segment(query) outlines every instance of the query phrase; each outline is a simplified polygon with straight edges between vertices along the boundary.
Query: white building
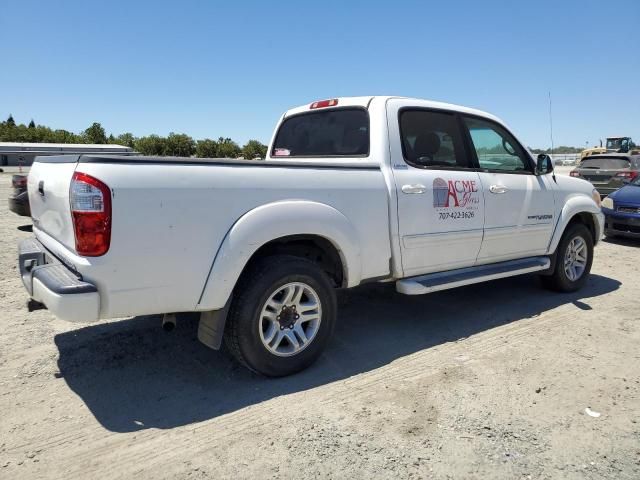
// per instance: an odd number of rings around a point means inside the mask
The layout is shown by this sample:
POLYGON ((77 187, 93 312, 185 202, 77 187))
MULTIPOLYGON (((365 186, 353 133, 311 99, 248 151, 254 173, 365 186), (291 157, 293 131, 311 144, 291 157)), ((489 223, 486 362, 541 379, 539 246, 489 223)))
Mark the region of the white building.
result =
POLYGON ((39 156, 73 154, 109 153, 113 154, 131 154, 135 153, 133 149, 125 146, 109 144, 72 144, 50 143, 31 143, 9 142, 0 142, 0 167, 5 166, 28 166, 32 164, 34 157, 39 156))

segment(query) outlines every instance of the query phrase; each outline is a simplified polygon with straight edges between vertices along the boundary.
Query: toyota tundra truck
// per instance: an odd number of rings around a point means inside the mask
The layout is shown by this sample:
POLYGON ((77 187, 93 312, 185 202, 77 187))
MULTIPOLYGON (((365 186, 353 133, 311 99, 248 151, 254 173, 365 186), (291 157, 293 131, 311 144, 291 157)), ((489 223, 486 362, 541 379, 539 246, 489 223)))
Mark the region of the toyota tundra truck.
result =
POLYGON ((287 111, 277 124, 264 161, 105 155, 73 155, 36 158, 27 180, 34 235, 19 244, 19 266, 31 309, 47 307, 56 318, 80 322, 161 313, 170 326, 179 312, 199 312, 198 338, 214 350, 224 341, 239 363, 265 376, 282 376, 300 371, 317 359, 329 341, 337 319, 336 290, 373 282, 394 282, 398 293, 419 295, 469 284, 536 272, 547 287, 566 293, 583 287, 592 266, 593 249, 604 231, 599 194, 586 180, 554 175, 551 159, 543 154, 535 159, 500 119, 481 111, 449 104, 408 98, 375 96, 321 100, 287 111))

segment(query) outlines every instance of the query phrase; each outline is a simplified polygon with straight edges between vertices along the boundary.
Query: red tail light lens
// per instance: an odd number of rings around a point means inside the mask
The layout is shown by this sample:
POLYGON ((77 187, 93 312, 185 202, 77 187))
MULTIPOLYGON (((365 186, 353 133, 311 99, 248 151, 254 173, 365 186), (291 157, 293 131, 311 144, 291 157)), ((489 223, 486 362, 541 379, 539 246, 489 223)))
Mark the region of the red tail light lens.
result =
POLYGON ((580 175, 578 171, 574 170, 570 172, 570 176, 575 177, 579 177, 580 175))
POLYGON ((25 188, 27 184, 27 176, 15 175, 12 178, 12 186, 15 188, 25 188))
POLYGON ((72 178, 70 190, 70 200, 75 236, 76 250, 79 255, 86 256, 99 256, 104 254, 109 250, 111 233, 111 193, 109 187, 98 179, 84 173, 75 172, 72 178))
POLYGON ((620 177, 624 179, 629 179, 627 180, 631 181, 638 177, 639 173, 638 171, 622 171, 624 172, 619 172, 614 176, 619 177, 620 177))
POLYGON ((314 109, 330 107, 336 106, 338 104, 338 100, 336 99, 331 99, 329 100, 323 100, 314 102, 310 105, 310 109, 314 109))

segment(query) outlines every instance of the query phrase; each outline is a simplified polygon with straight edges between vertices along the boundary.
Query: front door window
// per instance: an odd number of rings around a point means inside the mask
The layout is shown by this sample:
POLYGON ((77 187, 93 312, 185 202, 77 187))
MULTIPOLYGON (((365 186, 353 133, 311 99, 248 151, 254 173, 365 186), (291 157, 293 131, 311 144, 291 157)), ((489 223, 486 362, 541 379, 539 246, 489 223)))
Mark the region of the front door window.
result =
POLYGON ((521 173, 530 172, 530 166, 526 156, 511 135, 499 126, 477 118, 468 117, 464 119, 467 126, 475 149, 480 168, 491 171, 521 173))

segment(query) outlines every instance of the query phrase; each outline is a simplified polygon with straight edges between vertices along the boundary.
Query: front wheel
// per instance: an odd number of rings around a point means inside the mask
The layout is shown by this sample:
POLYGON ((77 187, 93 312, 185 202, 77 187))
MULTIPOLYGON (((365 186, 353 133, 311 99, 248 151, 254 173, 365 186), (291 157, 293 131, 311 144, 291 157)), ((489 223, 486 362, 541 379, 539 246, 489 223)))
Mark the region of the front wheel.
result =
POLYGON ((581 224, 574 224, 566 230, 558 246, 556 263, 554 272, 549 276, 542 276, 543 282, 547 287, 560 292, 572 292, 576 291, 582 287, 586 281, 591 269, 593 258, 593 239, 590 232, 587 227, 581 224))
POLYGON ((285 255, 277 255, 260 260, 244 274, 236 287, 225 330, 225 343, 236 359, 251 370, 267 376, 283 376, 295 373, 309 366, 318 358, 328 342, 334 328, 337 307, 335 293, 327 274, 316 264, 303 258, 285 255))

